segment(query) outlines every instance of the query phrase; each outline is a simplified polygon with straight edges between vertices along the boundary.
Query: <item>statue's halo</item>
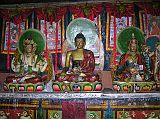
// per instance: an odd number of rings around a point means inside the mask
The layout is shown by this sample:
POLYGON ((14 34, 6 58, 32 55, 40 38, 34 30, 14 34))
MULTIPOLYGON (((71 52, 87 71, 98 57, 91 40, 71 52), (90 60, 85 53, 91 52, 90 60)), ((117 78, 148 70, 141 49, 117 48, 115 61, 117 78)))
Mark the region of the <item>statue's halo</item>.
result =
POLYGON ((67 39, 66 39, 69 44, 72 48, 75 48, 74 39, 78 33, 83 33, 84 37, 85 35, 86 40, 86 44, 85 48, 88 49, 90 45, 95 44, 97 39, 98 39, 98 32, 96 24, 92 21, 86 18, 76 18, 78 19, 74 19, 68 26, 66 31, 66 35, 67 39))
POLYGON ((30 39, 31 36, 32 38, 32 39, 37 45, 36 46, 37 50, 36 48, 36 54, 39 54, 41 51, 45 49, 45 44, 46 46, 45 41, 44 35, 38 30, 36 29, 28 29, 24 31, 21 35, 18 41, 18 49, 20 53, 23 53, 24 51, 24 44, 23 46, 24 40, 29 39, 30 39))
POLYGON ((128 27, 124 29, 119 33, 117 40, 117 47, 118 51, 122 54, 127 52, 129 50, 128 48, 129 42, 132 38, 132 37, 133 32, 136 39, 138 42, 138 51, 141 52, 141 46, 144 44, 145 40, 144 34, 141 30, 136 27, 128 27))

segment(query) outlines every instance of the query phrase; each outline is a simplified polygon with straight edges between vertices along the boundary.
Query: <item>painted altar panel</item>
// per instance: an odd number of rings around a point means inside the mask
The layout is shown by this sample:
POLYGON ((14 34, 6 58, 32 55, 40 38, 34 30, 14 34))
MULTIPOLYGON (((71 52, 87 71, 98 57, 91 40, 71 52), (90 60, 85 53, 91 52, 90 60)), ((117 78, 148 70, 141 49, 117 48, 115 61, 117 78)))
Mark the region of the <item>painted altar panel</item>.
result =
POLYGON ((0 113, 0 119, 34 119, 34 110, 29 109, 25 110, 27 109, 16 109, 12 108, 14 109, 3 109, 5 110, 0 109, 0 110, 1 115, 0 113))
POLYGON ((120 94, 113 94, 91 93, 76 93, 72 94, 66 93, 65 94, 61 93, 57 94, 49 93, 38 94, 34 93, 18 93, 14 95, 12 94, 14 93, 1 93, 0 96, 0 117, 3 119, 78 119, 78 117, 82 117, 79 119, 159 119, 160 117, 160 100, 159 93, 152 93, 144 94, 140 93, 124 94, 126 93, 120 94), (83 112, 84 116, 81 115, 83 112), (80 115, 82 116, 77 116, 80 115))

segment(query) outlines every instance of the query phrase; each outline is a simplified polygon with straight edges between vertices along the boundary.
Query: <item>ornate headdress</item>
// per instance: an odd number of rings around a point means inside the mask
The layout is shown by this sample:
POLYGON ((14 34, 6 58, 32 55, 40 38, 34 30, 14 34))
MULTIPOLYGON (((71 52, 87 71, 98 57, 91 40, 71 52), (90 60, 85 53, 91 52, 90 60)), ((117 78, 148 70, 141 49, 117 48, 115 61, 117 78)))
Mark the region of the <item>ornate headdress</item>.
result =
POLYGON ((124 29, 123 29, 118 36, 117 43, 118 48, 117 46, 118 51, 122 54, 125 53, 127 53, 129 49, 129 45, 133 44, 133 42, 136 46, 137 44, 137 51, 141 52, 141 45, 143 45, 145 40, 144 35, 144 34, 141 30, 136 27, 128 27, 124 29))
POLYGON ((32 38, 32 35, 30 35, 30 38, 25 40, 24 41, 24 46, 31 45, 33 45, 33 47, 36 47, 37 45, 32 38))
POLYGON ((132 33, 132 38, 129 43, 131 46, 132 43, 137 44, 138 44, 138 42, 135 37, 134 33, 132 33))
POLYGON ((35 29, 28 29, 23 32, 18 40, 18 49, 20 53, 23 53, 25 49, 26 45, 30 44, 31 45, 33 46, 34 49, 35 47, 36 51, 34 51, 38 54, 43 50, 45 49, 45 40, 44 36, 39 30, 35 29))

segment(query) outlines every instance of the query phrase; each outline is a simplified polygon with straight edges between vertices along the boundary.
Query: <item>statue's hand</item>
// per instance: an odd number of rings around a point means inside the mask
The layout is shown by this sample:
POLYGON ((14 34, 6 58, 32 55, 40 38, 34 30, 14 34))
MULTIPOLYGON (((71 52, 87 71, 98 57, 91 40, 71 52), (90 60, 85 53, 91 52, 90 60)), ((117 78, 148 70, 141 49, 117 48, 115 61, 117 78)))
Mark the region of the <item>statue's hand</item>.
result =
POLYGON ((82 73, 81 69, 78 67, 76 67, 72 69, 72 71, 74 74, 78 74, 82 73))
POLYGON ((139 74, 138 70, 134 68, 131 68, 130 71, 131 75, 135 75, 139 74))
POLYGON ((78 76, 84 77, 87 75, 83 73, 79 73, 81 74, 78 76))

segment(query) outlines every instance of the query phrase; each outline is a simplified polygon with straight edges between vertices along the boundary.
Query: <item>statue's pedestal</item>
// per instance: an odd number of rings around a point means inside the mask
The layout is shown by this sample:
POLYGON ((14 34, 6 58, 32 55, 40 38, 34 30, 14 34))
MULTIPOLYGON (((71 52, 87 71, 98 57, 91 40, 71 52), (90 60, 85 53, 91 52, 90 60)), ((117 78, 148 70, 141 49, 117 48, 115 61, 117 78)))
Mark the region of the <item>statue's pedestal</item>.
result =
POLYGON ((44 89, 44 85, 45 87, 44 83, 32 84, 33 83, 21 84, 16 84, 12 83, 6 84, 8 83, 3 83, 3 89, 4 91, 15 92, 42 92, 44 89))
MULTIPOLYGON (((102 78, 103 78, 102 72, 94 71, 95 74, 98 74, 99 80, 97 81, 98 80, 94 81, 83 81, 77 80, 77 82, 75 81, 59 81, 58 79, 54 80, 52 86, 53 92, 101 92, 103 88, 102 78)), ((61 73, 62 72, 58 72, 57 74, 61 73)))
POLYGON ((76 82, 78 83, 74 82, 60 82, 56 81, 58 82, 54 82, 52 88, 53 86, 53 92, 100 92, 102 89, 102 83, 100 82, 76 82))
POLYGON ((113 81, 113 90, 117 92, 153 92, 159 90, 160 90, 160 82, 157 83, 153 82, 125 82, 113 81))

